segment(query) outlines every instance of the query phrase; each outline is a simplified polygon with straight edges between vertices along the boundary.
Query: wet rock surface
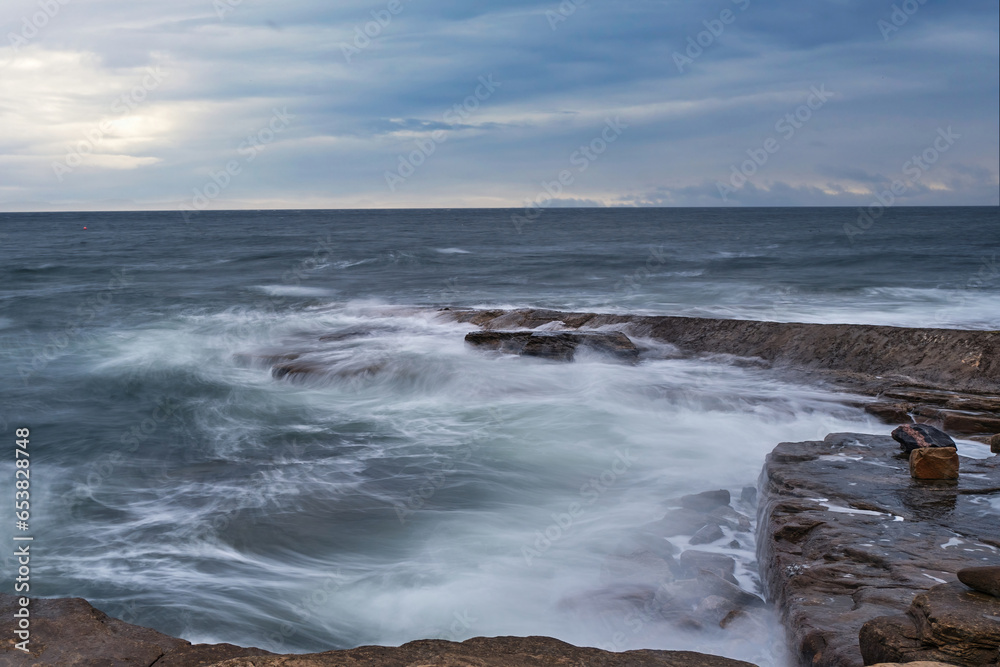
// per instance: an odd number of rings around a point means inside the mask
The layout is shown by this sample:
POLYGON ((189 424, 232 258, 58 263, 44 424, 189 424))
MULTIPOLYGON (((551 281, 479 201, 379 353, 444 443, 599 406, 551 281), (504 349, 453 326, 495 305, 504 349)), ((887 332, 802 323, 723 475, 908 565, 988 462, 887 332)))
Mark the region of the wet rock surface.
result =
POLYGON ((932 448, 919 448, 911 451, 909 459, 910 474, 912 478, 920 480, 954 480, 959 478, 960 470, 960 460, 955 447, 934 447, 932 448))
POLYGON ((6 640, 0 646, 0 666, 9 667, 416 667, 550 667, 573 665, 590 665, 610 667, 754 667, 751 663, 693 652, 644 650, 613 653, 591 648, 581 648, 547 637, 524 637, 476 638, 460 643, 436 640, 417 641, 398 647, 370 647, 305 655, 277 655, 258 649, 228 645, 197 645, 107 616, 82 599, 34 599, 31 605, 31 654, 14 649, 14 618, 17 602, 15 596, 0 594, 0 632, 6 640))
POLYGON ((1000 599, 971 590, 959 583, 937 585, 916 596, 904 615, 878 617, 867 622, 862 626, 859 636, 860 648, 866 664, 882 662, 910 662, 918 660, 940 661, 965 667, 978 667, 997 664, 1000 659, 1000 599))
POLYGON ((902 451, 908 456, 915 449, 944 447, 949 448, 955 448, 955 441, 944 432, 932 426, 924 424, 916 424, 914 425, 902 425, 892 431, 891 436, 899 444, 902 451))
POLYGON ((0 594, 0 634, 3 638, 0 648, 0 665, 43 667, 137 667, 201 667, 234 657, 272 655, 265 651, 228 645, 198 645, 110 617, 80 598, 50 599, 33 599, 30 605, 30 654, 14 648, 15 612, 19 608, 17 596, 0 594))
POLYGON ((1000 598, 1000 566, 984 567, 967 568, 960 570, 957 574, 959 581, 975 591, 1000 598))
POLYGON ((572 361, 579 348, 589 349, 622 360, 637 362, 639 355, 638 348, 625 334, 618 332, 513 331, 482 331, 469 333, 465 338, 466 343, 479 348, 494 350, 509 354, 538 357, 559 361, 572 361))
MULTIPOLYGON (((792 652, 798 664, 823 667, 864 665, 858 634, 865 623, 879 617, 905 617, 915 596, 940 584, 957 582, 956 573, 963 568, 1000 565, 1000 517, 995 506, 1000 497, 1000 458, 961 459, 962 478, 951 481, 923 481, 910 478, 905 460, 898 459, 899 447, 890 437, 859 434, 832 434, 822 441, 781 444, 768 456, 759 482, 758 558, 768 599, 776 604, 788 631, 792 652)), ((899 619, 887 622, 887 632, 921 641, 915 624, 912 631, 899 619)), ((877 659, 888 663, 898 659, 885 655, 877 659)))

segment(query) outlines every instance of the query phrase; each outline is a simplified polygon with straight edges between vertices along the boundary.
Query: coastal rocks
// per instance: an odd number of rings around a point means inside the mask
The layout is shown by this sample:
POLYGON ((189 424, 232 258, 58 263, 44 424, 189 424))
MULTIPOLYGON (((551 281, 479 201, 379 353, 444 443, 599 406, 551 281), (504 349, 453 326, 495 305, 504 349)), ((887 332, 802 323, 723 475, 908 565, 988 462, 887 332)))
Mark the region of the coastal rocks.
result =
POLYGON ((26 654, 14 648, 15 609, 19 608, 15 596, 0 594, 0 632, 7 640, 0 644, 0 665, 16 667, 290 667, 422 667, 437 665, 441 667, 475 665, 481 667, 559 667, 567 665, 602 665, 606 667, 756 667, 750 663, 695 652, 643 650, 614 653, 592 648, 581 648, 547 637, 523 637, 474 638, 461 643, 436 640, 415 641, 400 647, 368 647, 307 655, 277 655, 255 648, 244 648, 228 644, 198 645, 107 616, 82 599, 33 599, 31 605, 31 652, 26 654))
POLYGON ((914 409, 914 405, 907 403, 898 403, 877 402, 864 405, 864 411, 878 418, 885 423, 890 424, 908 424, 913 422, 910 414, 914 409))
POLYGON ((996 454, 1000 454, 1000 434, 996 434, 990 438, 989 443, 991 448, 991 452, 996 454))
MULTIPOLYGON (((819 374, 850 385, 864 394, 880 394, 916 404, 910 396, 889 396, 887 392, 896 384, 910 390, 917 385, 947 388, 947 394, 958 392, 990 392, 982 403, 993 405, 987 410, 997 412, 995 391, 1000 378, 1000 331, 960 330, 837 324, 810 324, 661 316, 646 316, 578 313, 525 309, 505 311, 447 310, 439 315, 460 322, 469 322, 488 330, 531 328, 558 322, 566 330, 615 326, 630 336, 640 336, 671 344, 688 354, 720 354, 759 359, 772 365, 799 369, 815 375, 819 374)), ((969 394, 969 403, 956 410, 977 410, 975 396, 969 394)))
POLYGON ((897 428, 892 432, 891 437, 898 443, 905 454, 909 455, 915 449, 922 448, 945 447, 952 448, 956 446, 954 440, 945 433, 934 427, 924 424, 916 424, 914 425, 904 425, 897 428))
POLYGON ((874 618, 864 624, 859 634, 860 649, 866 665, 881 662, 911 662, 917 660, 935 660, 965 667, 978 667, 997 664, 1000 659, 1000 599, 972 591, 957 583, 937 585, 916 596, 905 615, 874 618))
POLYGON ((709 523, 698 530, 690 539, 690 544, 697 545, 709 544, 723 539, 725 536, 718 524, 714 523, 709 523))
MULTIPOLYGON (((686 549, 676 559, 669 558, 673 575, 642 580, 632 579, 629 583, 646 584, 647 595, 636 598, 636 608, 629 613, 639 613, 650 622, 665 621, 676 628, 689 631, 744 633, 758 640, 768 631, 765 615, 769 613, 762 598, 741 588, 736 577, 737 560, 731 556, 714 550, 686 549)), ((668 502, 675 507, 661 519, 645 526, 650 543, 657 541, 667 544, 666 538, 687 539, 687 544, 693 546, 710 544, 715 549, 740 549, 740 542, 727 537, 727 532, 751 531, 750 520, 730 506, 731 496, 725 489, 684 496, 668 502)), ((756 500, 751 493, 744 493, 749 500, 756 500)))
POLYGON ((603 667, 755 667, 750 663, 721 657, 686 651, 639 650, 613 653, 593 648, 577 647, 555 639, 543 637, 498 637, 470 639, 460 643, 438 640, 424 640, 412 642, 399 647, 368 647, 308 655, 278 656, 263 658, 239 658, 217 663, 214 667, 486 667, 567 667, 571 665, 599 665, 603 667))
POLYGON ((625 361, 634 362, 638 360, 638 349, 628 337, 619 332, 509 331, 482 331, 469 333, 464 339, 467 343, 476 347, 524 356, 533 356, 558 361, 572 361, 578 348, 585 348, 625 361))
MULTIPOLYGON (((1000 495, 1000 457, 973 459, 960 457, 963 474, 959 480, 946 483, 911 479, 898 456, 898 444, 889 437, 860 434, 831 434, 822 441, 779 444, 767 458, 761 476, 757 543, 759 564, 768 599, 775 604, 785 623, 795 664, 812 667, 861 667, 864 663, 901 661, 892 655, 862 657, 858 634, 864 624, 876 618, 905 616, 915 596, 942 582, 955 582, 957 572, 965 568, 1000 565, 1000 516, 995 508, 1000 495)), ((897 620, 884 632, 918 639, 916 624, 911 630, 897 620)), ((952 658, 932 657, 950 663, 952 658)), ((914 653, 906 661, 920 658, 914 653)))
POLYGON ((678 504, 682 507, 690 510, 707 512, 722 507, 728 507, 731 501, 731 496, 729 490, 722 490, 710 491, 684 496, 678 499, 678 504))
POLYGON ((966 568, 958 571, 957 575, 960 582, 978 592, 1000 598, 1000 566, 984 567, 966 568))
MULTIPOLYGON (((105 667, 147 667, 155 663, 158 667, 201 667, 234 657, 272 655, 264 650, 227 645, 198 645, 113 618, 96 609, 83 599, 68 598, 64 599, 32 599, 30 607, 31 637, 28 655, 16 649, 12 639, 0 644, 0 664, 40 667, 89 667, 96 664, 105 667)), ((0 594, 0 636, 13 639, 16 620, 13 613, 19 608, 16 596, 0 594)))
POLYGON ((734 575, 736 563, 735 559, 727 555, 696 550, 685 550, 680 556, 678 560, 680 571, 686 576, 696 576, 704 572, 712 573, 734 585, 739 585, 734 575))
POLYGON ((953 480, 959 478, 959 468, 960 464, 956 447, 923 447, 914 449, 910 452, 909 463, 910 474, 914 479, 925 480, 953 480))

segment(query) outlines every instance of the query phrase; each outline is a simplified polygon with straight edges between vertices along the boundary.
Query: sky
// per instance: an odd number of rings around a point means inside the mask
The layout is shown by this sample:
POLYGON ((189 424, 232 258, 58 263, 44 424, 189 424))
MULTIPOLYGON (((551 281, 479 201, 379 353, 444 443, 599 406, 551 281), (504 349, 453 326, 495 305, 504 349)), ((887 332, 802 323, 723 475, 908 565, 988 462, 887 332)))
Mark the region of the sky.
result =
POLYGON ((77 210, 619 206, 1000 205, 1000 72, 1000 12, 996 0, 621 0, 463 0, 143 0, 3 0, 0 12, 0 211, 77 210))

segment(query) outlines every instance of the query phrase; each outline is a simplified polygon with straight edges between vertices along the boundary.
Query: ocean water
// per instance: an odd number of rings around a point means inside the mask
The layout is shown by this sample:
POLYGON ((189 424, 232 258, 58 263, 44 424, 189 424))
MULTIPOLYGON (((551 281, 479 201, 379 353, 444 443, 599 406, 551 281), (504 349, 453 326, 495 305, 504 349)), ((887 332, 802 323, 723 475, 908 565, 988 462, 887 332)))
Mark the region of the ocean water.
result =
MULTIPOLYGON (((780 640, 766 633, 688 634, 614 603, 631 581, 610 563, 680 494, 754 484, 766 453, 781 441, 821 438, 831 431, 887 431, 838 395, 735 360, 682 358, 670 346, 652 343, 642 363, 631 367, 585 356, 572 364, 482 354, 462 342, 470 328, 436 316, 439 306, 525 307, 737 318, 1000 329, 1000 222, 996 208, 893 208, 862 234, 844 233, 858 218, 854 209, 551 209, 518 230, 507 210, 218 212, 186 219, 175 213, 0 214, 0 298, 1 432, 13 441, 14 428, 31 428, 33 596, 82 596, 109 614, 198 642, 228 642, 290 653, 421 639, 535 634, 608 649, 655 648, 704 650, 767 664, 781 664, 780 640), (263 357, 297 352, 325 370, 298 382, 274 379, 263 357)), ((740 548, 714 547, 739 559, 738 578, 749 591, 757 585, 752 539, 736 534, 740 548)), ((12 455, 0 462, 3 489, 14 483, 12 455)), ((3 521, 0 539, 10 542, 14 521, 3 521)), ((12 580, 15 567, 7 554, 3 577, 12 580)))

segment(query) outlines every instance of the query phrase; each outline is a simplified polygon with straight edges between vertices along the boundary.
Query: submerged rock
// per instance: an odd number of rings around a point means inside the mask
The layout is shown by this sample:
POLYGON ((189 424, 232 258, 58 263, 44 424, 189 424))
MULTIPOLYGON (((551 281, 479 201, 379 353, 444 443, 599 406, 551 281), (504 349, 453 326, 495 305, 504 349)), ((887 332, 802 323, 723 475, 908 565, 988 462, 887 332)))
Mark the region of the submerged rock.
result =
POLYGON ((466 335, 465 341, 474 346, 522 356, 532 356, 561 361, 572 361, 578 348, 584 348, 599 352, 619 359, 633 362, 638 360, 638 348, 625 334, 617 332, 519 331, 490 331, 472 332, 466 335))
POLYGON ((727 506, 731 503, 730 491, 724 490, 708 491, 684 496, 678 499, 678 504, 684 508, 697 511, 710 511, 717 508, 727 506))
POLYGON ((724 538, 724 534, 719 526, 714 523, 706 525, 697 531, 690 539, 690 544, 695 545, 699 545, 712 543, 724 538))
POLYGON ((907 456, 915 449, 920 448, 945 447, 956 447, 954 440, 944 432, 932 426, 926 424, 902 425, 894 430, 890 436, 899 443, 901 448, 907 456))
POLYGON ((734 575, 736 563, 735 559, 727 555, 696 550, 686 550, 679 556, 678 563, 682 574, 690 577, 694 577, 703 572, 710 572, 737 586, 739 584, 734 575))

